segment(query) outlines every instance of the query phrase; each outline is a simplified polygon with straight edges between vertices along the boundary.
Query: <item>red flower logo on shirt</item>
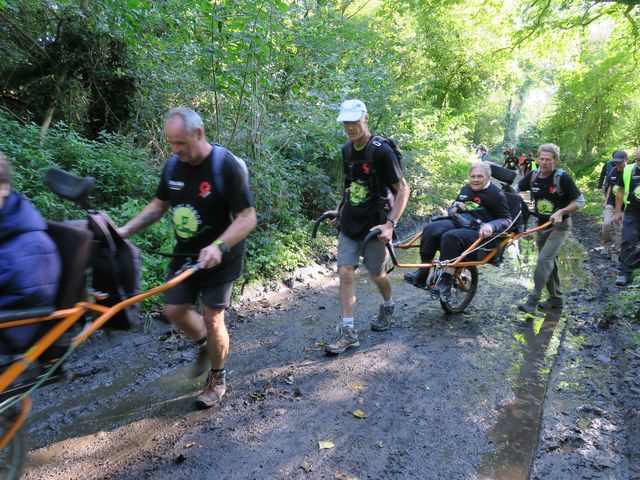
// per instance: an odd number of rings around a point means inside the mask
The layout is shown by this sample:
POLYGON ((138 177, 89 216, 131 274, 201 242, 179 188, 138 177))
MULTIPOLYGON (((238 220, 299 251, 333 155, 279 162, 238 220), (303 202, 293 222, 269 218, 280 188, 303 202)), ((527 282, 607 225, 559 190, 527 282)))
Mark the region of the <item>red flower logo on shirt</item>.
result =
POLYGON ((481 202, 481 198, 479 197, 475 197, 473 200, 474 203, 480 204, 481 202))
POLYGON ((553 185, 549 187, 549 192, 552 194, 556 193, 556 187, 553 185))
POLYGON ((199 189, 199 196, 203 198, 207 197, 211 192, 212 187, 210 183, 206 181, 204 181, 200 184, 199 189))
POLYGON ((364 163, 362 166, 364 173, 368 175, 370 173, 370 169, 368 163, 364 163))

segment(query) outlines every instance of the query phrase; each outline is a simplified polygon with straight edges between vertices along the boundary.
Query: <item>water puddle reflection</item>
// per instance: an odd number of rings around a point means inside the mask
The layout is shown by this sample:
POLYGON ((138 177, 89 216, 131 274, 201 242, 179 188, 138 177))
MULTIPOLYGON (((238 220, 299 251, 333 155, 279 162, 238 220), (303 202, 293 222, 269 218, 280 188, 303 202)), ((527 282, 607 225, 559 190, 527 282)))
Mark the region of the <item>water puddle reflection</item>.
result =
MULTIPOLYGON (((477 474, 482 479, 522 480, 529 478, 529 471, 537 445, 543 405, 550 374, 558 349, 566 321, 559 309, 548 310, 545 318, 528 316, 523 324, 513 334, 522 350, 514 367, 518 374, 512 386, 514 398, 500 407, 496 423, 487 435, 496 447, 495 451, 485 456, 477 474)), ((585 256, 584 250, 578 241, 570 236, 559 254, 559 266, 562 285, 565 292, 574 289, 591 289, 594 281, 594 277, 590 277, 582 270, 581 263, 585 256)), ((506 268, 514 275, 531 286, 533 274, 537 260, 537 251, 534 238, 530 237, 521 240, 508 250, 506 268)))
POLYGON ((481 467, 478 472, 478 477, 484 479, 523 480, 527 478, 531 460, 537 444, 538 432, 544 398, 550 372, 565 322, 560 309, 549 310, 542 323, 538 318, 529 317, 515 334, 523 349, 518 366, 518 374, 513 387, 514 399, 501 406, 495 426, 488 432, 488 436, 497 447, 496 451, 485 456, 481 467))

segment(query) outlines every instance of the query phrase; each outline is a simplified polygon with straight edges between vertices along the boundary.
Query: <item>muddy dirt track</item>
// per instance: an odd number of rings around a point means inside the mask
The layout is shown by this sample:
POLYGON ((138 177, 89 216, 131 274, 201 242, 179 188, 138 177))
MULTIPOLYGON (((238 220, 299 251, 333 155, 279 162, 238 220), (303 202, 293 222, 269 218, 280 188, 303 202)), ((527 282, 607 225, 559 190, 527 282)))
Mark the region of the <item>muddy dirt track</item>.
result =
POLYGON ((38 390, 28 428, 32 449, 24 479, 110 478, 259 479, 467 479, 640 478, 638 413, 640 357, 614 323, 602 321, 603 300, 616 275, 594 249, 598 230, 591 220, 578 218, 576 234, 564 252, 563 275, 569 295, 567 308, 532 316, 519 313, 514 306, 525 294, 535 261, 530 244, 512 250, 502 267, 481 267, 479 293, 464 315, 444 315, 437 301, 399 280, 403 271, 392 273, 400 321, 387 332, 370 332, 368 319, 378 310, 379 296, 364 274, 359 276, 356 320, 361 346, 334 358, 323 355, 323 344, 333 337, 339 314, 336 277, 330 270, 308 269, 293 281, 293 288, 261 297, 253 292, 228 316, 233 348, 228 364, 228 394, 220 409, 195 411, 193 397, 203 380, 187 376, 196 348, 168 326, 156 321, 145 333, 105 332, 92 338, 67 364, 68 380, 38 390), (333 448, 319 449, 323 441, 331 441, 333 448), (366 418, 353 416, 358 409, 366 418))

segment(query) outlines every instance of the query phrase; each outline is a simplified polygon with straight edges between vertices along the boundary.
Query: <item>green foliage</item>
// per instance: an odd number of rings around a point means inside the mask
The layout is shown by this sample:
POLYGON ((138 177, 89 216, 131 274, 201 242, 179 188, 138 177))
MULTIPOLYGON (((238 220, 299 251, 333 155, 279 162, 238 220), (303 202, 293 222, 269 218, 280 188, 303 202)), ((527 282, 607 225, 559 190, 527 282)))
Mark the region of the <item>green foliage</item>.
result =
POLYGON ((614 318, 632 320, 640 320, 640 291, 636 289, 627 289, 619 293, 615 294, 608 298, 605 307, 605 315, 610 318, 614 318))
POLYGON ((131 194, 151 199, 160 169, 144 163, 145 154, 144 150, 133 147, 127 139, 114 134, 105 134, 99 142, 93 142, 82 137, 63 124, 57 124, 49 132, 44 142, 40 141, 39 128, 34 124, 22 124, 9 118, 0 111, 0 151, 4 151, 12 162, 14 177, 14 187, 30 198, 46 217, 56 220, 81 217, 81 212, 69 202, 60 200, 47 190, 43 183, 44 172, 51 167, 58 167, 80 176, 93 176, 96 181, 96 188, 92 197, 98 209, 105 209, 126 202, 131 194))
MULTIPOLYGON (((311 242, 308 237, 309 221, 339 203, 343 173, 340 151, 346 136, 335 120, 338 103, 347 98, 362 98, 369 107, 371 132, 397 137, 406 155, 403 160, 412 195, 407 214, 426 216, 452 199, 466 179, 472 143, 485 142, 498 162, 505 142, 513 143, 519 152, 536 151, 539 144, 553 141, 562 147, 562 163, 578 176, 580 188, 589 196, 601 166, 616 148, 630 149, 640 142, 640 100, 636 97, 637 7, 628 2, 566 1, 533 2, 515 1, 317 0, 236 0, 96 1, 0 0, 2 71, 0 145, 14 161, 16 183, 50 219, 76 218, 82 215, 73 205, 55 198, 42 187, 41 175, 49 166, 59 166, 77 174, 96 176, 95 202, 121 224, 136 214, 153 196, 161 162, 170 153, 162 132, 162 113, 181 103, 201 112, 209 138, 248 160, 260 224, 249 240, 249 270, 254 279, 270 278, 304 263, 320 251, 326 252, 328 241, 311 242), (49 113, 54 121, 46 136, 40 135, 49 113)), ((147 248, 171 250, 171 225, 163 221, 134 239, 147 248)), ((163 280, 164 261, 145 254, 145 281, 149 286, 163 280)), ((588 196, 589 210, 598 211, 598 197, 588 196)))
POLYGON ((247 245, 247 272, 251 280, 260 280, 274 277, 284 272, 291 272, 296 268, 307 264, 313 256, 309 239, 310 231, 301 227, 295 230, 283 231, 274 228, 262 229, 257 231, 248 238, 247 245))

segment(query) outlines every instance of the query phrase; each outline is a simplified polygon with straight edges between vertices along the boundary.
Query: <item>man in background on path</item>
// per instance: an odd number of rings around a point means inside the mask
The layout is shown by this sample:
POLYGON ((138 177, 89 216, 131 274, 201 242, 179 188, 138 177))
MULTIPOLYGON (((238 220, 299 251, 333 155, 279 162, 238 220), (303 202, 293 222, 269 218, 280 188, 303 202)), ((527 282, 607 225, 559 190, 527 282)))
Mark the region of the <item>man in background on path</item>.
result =
POLYGON ((617 263, 619 259, 621 242, 619 223, 614 222, 616 193, 618 189, 618 180, 626 166, 627 154, 624 150, 614 151, 611 162, 615 166, 609 172, 603 183, 606 187, 604 205, 604 219, 601 234, 601 239, 603 246, 603 255, 608 258, 617 263))
POLYGON ((365 104, 359 100, 348 100, 342 103, 337 121, 342 123, 349 140, 342 150, 345 172, 344 193, 343 198, 336 211, 325 212, 336 217, 339 230, 338 247, 338 258, 339 290, 342 315, 342 324, 338 338, 325 346, 325 351, 330 354, 343 353, 347 348, 359 346, 358 334, 354 325, 354 317, 356 298, 354 286, 355 274, 359 261, 363 239, 371 230, 378 229, 382 231, 377 240, 370 241, 363 253, 363 262, 383 298, 378 314, 371 323, 372 330, 379 331, 388 329, 394 321, 396 311, 391 285, 386 273, 387 253, 385 244, 391 240, 393 232, 406 206, 410 193, 399 159, 394 150, 382 137, 373 137, 368 128, 369 118, 365 104), (395 197, 392 207, 387 203, 393 190, 395 197))
POLYGON ((640 160, 640 146, 636 152, 636 162, 625 167, 618 179, 618 189, 616 193, 615 213, 614 218, 617 223, 622 223, 621 246, 621 251, 618 268, 619 274, 615 282, 617 286, 625 286, 630 283, 633 269, 637 266, 638 257, 637 246, 640 236, 640 171, 638 167, 640 160))
MULTIPOLYGON (((167 112, 165 126, 165 133, 173 154, 166 163, 154 198, 138 215, 118 231, 125 238, 157 222, 169 209, 177 240, 173 253, 185 255, 193 254, 203 269, 165 293, 165 316, 200 346, 196 374, 202 374, 208 358, 211 365, 203 391, 196 399, 198 406, 207 408, 219 403, 226 391, 225 363, 229 352, 229 337, 224 320, 225 309, 229 307, 233 282, 241 274, 244 240, 256 225, 255 201, 249 186, 247 172, 243 162, 226 149, 208 142, 201 117, 192 110, 180 107, 167 112), (192 306, 202 294, 203 314, 198 314, 192 306)), ((184 260, 174 259, 169 266, 169 277, 174 276, 184 260)))

